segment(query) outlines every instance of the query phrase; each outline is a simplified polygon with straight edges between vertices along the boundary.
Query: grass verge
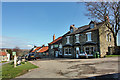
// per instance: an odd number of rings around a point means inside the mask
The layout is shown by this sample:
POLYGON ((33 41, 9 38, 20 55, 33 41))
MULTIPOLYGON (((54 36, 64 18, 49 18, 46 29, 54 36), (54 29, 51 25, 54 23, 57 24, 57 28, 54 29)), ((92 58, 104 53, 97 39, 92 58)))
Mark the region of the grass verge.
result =
POLYGON ((0 62, 0 63, 4 63, 8 61, 4 61, 0 62))
POLYGON ((120 55, 106 55, 106 57, 120 57, 120 55))
POLYGON ((13 62, 11 63, 9 63, 2 65, 2 80, 4 80, 14 78, 21 75, 26 73, 27 72, 31 69, 38 68, 38 66, 34 65, 29 62, 26 62, 26 64, 23 64, 14 68, 13 62))

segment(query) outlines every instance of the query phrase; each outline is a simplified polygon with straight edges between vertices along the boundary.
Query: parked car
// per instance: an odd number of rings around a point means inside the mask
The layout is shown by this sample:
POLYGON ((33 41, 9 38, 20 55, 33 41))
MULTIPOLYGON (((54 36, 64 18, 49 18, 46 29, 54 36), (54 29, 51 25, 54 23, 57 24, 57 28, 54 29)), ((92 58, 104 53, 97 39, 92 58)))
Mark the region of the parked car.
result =
POLYGON ((25 59, 28 60, 36 60, 37 59, 35 54, 34 53, 30 53, 26 55, 25 54, 25 59))
POLYGON ((83 57, 88 58, 89 57, 93 57, 93 54, 88 54, 85 52, 81 52, 79 55, 79 57, 83 57))

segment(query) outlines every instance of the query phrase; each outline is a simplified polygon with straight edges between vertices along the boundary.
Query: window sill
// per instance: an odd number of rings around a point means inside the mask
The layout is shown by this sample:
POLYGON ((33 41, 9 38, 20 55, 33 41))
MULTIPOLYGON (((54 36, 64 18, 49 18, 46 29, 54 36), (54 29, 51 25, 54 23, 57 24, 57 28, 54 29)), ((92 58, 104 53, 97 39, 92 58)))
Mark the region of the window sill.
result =
POLYGON ((72 56, 71 55, 73 54, 63 54, 67 56, 68 55, 72 56))
POLYGON ((92 40, 88 41, 85 42, 92 42, 92 40))
POLYGON ((69 44, 71 43, 67 43, 65 44, 69 44))
POLYGON ((74 43, 81 43, 77 41, 77 42, 74 43))

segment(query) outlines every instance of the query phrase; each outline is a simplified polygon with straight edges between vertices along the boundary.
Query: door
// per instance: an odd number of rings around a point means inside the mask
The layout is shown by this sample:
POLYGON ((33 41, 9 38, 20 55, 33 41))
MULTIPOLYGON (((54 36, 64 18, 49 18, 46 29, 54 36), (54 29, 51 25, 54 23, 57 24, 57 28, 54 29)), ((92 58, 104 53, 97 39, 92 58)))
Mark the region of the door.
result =
POLYGON ((79 47, 76 47, 76 58, 79 58, 79 47))
POLYGON ((60 49, 59 54, 60 55, 62 55, 62 51, 60 49))
POLYGON ((56 57, 58 57, 58 51, 54 52, 56 53, 56 57))

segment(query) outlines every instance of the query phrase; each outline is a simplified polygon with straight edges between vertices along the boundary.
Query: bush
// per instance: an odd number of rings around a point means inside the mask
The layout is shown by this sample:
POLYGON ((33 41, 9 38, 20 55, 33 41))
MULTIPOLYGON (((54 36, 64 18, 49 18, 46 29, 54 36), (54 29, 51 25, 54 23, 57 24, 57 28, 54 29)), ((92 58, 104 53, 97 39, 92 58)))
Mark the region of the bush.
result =
POLYGON ((14 65, 14 61, 13 61, 10 63, 8 64, 14 65))
POLYGON ((25 62, 21 62, 21 64, 25 64, 25 62))

